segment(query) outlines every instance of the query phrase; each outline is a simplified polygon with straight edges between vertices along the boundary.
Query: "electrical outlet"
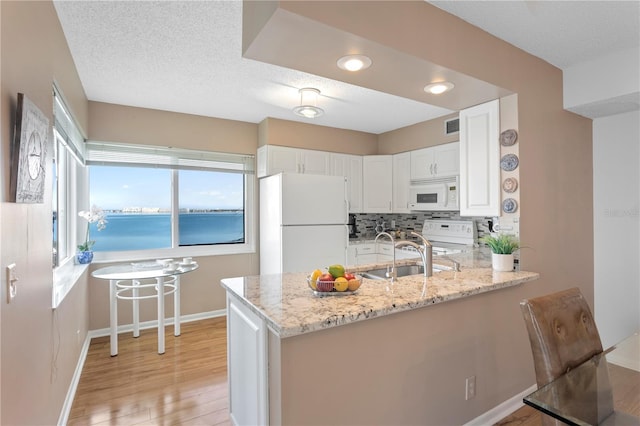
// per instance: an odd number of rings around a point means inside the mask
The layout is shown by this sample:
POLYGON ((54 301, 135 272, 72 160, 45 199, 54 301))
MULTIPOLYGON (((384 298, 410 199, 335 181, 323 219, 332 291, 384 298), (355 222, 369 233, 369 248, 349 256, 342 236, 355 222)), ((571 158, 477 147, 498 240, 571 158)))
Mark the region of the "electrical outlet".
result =
POLYGON ((475 398, 476 394, 476 378, 475 376, 471 376, 466 379, 466 381, 465 400, 469 400, 475 398))

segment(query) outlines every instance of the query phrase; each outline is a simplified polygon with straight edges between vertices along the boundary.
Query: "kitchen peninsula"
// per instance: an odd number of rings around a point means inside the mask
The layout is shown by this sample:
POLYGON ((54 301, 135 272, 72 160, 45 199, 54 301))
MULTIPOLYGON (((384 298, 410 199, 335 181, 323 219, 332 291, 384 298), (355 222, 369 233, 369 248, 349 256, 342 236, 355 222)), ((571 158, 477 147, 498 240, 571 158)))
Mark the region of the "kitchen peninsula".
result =
MULTIPOLYGON (((440 361, 451 357, 465 358, 465 345, 478 343, 459 341, 454 347, 441 345, 439 336, 452 330, 474 327, 486 322, 486 316, 499 315, 492 307, 494 296, 520 284, 537 279, 540 274, 529 272, 492 272, 487 251, 477 249, 456 259, 462 263, 462 270, 437 272, 430 278, 419 275, 402 277, 392 284, 387 280, 365 280, 357 293, 344 296, 315 297, 306 282, 306 274, 279 274, 223 279, 222 284, 227 291, 229 380, 230 384, 230 413, 235 424, 463 424, 465 410, 455 406, 466 402, 458 378, 459 374, 439 376, 449 368, 440 361)), ((362 271, 372 266, 361 266, 351 270, 362 271)), ((449 261, 435 258, 444 265, 449 261)))

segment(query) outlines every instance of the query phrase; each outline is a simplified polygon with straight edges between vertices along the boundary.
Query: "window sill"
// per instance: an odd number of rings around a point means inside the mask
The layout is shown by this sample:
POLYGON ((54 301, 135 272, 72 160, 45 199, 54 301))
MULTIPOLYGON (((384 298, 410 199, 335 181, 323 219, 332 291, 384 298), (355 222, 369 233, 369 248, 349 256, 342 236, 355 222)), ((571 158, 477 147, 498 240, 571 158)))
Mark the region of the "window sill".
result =
POLYGON ((64 264, 53 271, 53 281, 52 304, 52 309, 57 309, 64 299, 88 268, 89 264, 75 264, 73 258, 69 258, 64 264))
POLYGON ((193 257, 248 254, 255 253, 255 246, 250 243, 245 244, 212 246, 188 246, 166 249, 128 251, 112 252, 95 252, 94 255, 93 263, 105 263, 135 261, 153 259, 193 257))

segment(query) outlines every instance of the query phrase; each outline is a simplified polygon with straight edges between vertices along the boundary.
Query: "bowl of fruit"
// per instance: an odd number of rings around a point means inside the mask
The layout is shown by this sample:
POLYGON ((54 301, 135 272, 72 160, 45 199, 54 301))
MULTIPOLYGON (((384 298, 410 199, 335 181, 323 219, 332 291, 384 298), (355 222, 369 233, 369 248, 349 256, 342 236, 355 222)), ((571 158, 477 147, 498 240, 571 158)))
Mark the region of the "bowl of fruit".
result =
POLYGON ((307 282, 309 286, 313 291, 315 295, 322 296, 327 296, 332 295, 339 296, 352 294, 356 292, 361 285, 363 278, 352 273, 346 272, 344 266, 340 265, 331 265, 325 273, 319 269, 314 270, 307 278, 307 282))

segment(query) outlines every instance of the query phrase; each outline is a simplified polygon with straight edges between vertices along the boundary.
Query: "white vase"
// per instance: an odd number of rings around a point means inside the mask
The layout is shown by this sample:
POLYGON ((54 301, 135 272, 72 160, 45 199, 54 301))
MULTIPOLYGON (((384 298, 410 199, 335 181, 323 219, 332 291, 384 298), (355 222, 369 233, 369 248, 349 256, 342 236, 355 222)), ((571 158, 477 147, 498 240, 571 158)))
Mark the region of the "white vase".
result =
POLYGON ((512 272, 514 268, 514 254, 500 254, 492 253, 492 266, 493 270, 503 272, 512 272))

